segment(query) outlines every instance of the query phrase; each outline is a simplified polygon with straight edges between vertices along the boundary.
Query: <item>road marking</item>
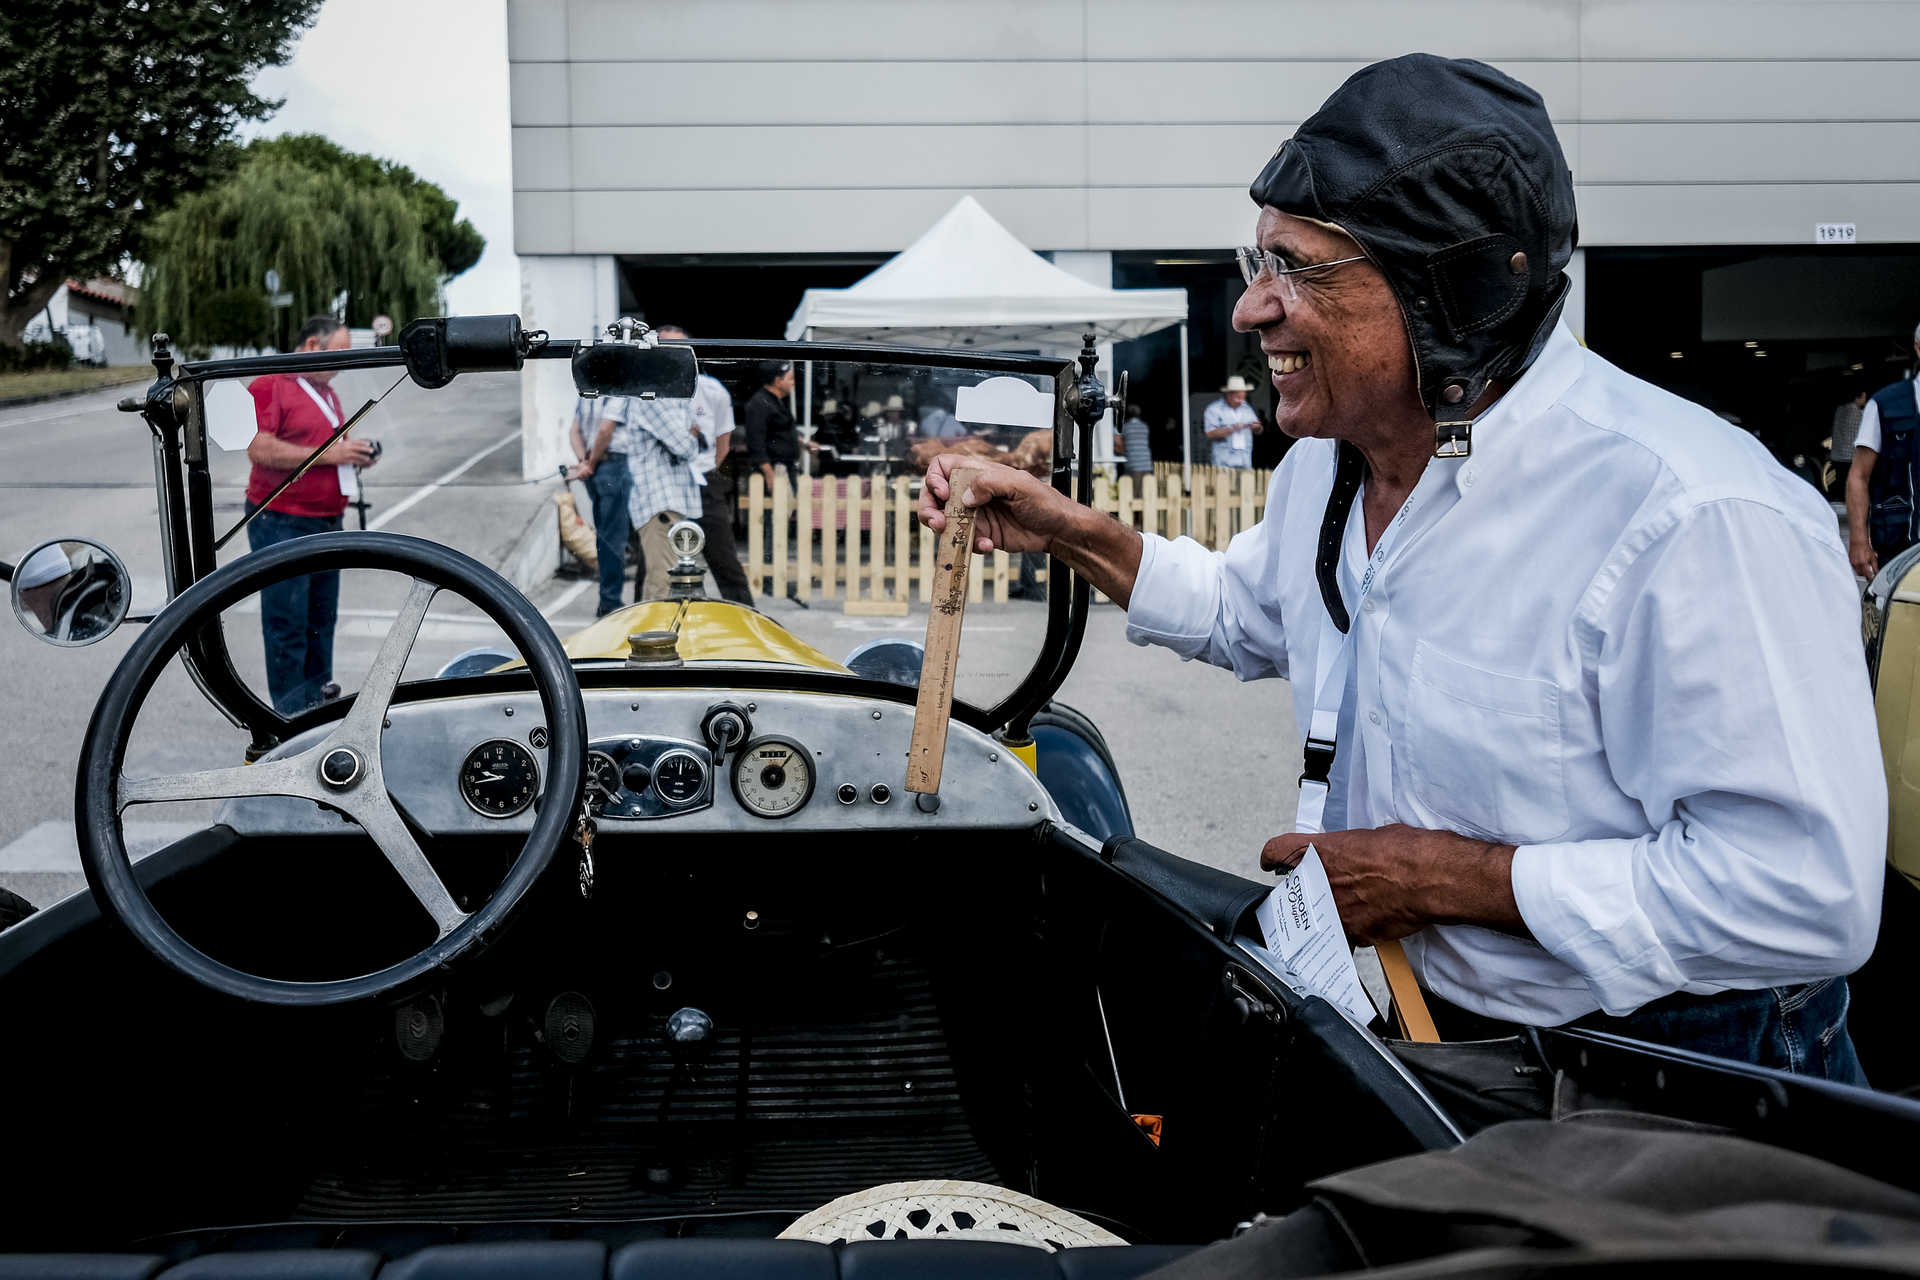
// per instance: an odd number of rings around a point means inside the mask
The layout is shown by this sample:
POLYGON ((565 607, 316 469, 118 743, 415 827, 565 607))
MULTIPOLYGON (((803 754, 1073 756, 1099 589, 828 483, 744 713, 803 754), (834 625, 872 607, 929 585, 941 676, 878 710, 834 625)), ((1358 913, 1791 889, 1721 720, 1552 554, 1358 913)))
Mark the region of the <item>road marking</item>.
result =
POLYGON ((513 433, 475 454, 459 465, 385 510, 382 514, 369 521, 367 527, 369 531, 381 529, 393 520, 455 479, 493 453, 522 437, 521 431, 517 428, 513 433))
MULTIPOLYGON (((82 406, 22 417, 9 417, 0 422, 0 428, 30 425, 72 417, 109 412, 121 397, 111 396, 82 406)), ((110 389, 116 391, 136 386, 130 383, 121 388, 110 389)))
POLYGON ((597 586, 597 581, 584 579, 573 584, 545 608, 540 611, 550 622, 554 621, 556 614, 572 603, 591 588, 597 586))

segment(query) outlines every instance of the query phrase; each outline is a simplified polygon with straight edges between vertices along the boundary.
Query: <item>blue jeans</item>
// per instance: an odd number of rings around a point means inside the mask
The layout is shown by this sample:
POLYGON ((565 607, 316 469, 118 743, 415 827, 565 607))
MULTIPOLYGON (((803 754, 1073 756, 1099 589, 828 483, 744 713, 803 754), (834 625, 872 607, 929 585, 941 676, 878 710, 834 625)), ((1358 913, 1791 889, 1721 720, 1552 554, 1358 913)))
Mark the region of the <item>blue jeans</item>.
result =
POLYGON ((1846 1025, 1851 989, 1843 976, 1797 986, 1726 992, 1707 997, 1681 996, 1665 998, 1619 1018, 1596 1015, 1578 1020, 1575 1025, 1823 1079, 1863 1086, 1868 1084, 1846 1025))
POLYGON ((625 453, 608 452, 587 481, 592 498, 599 580, 598 613, 603 615, 620 607, 627 544, 631 526, 629 507, 632 479, 625 453))
MULTIPOLYGON (((264 588, 260 593, 263 640, 269 693, 276 711, 291 716, 322 701, 322 687, 332 680, 332 661, 339 592, 339 571, 326 571, 294 577, 264 588)), ((340 530, 341 518, 290 515, 269 509, 260 512, 247 527, 250 548, 256 551, 296 537, 340 530)))
MULTIPOLYGON (((1731 991, 1701 997, 1678 992, 1618 1018, 1597 1012, 1575 1020, 1571 1026, 1610 1033, 1713 1056, 1859 1086, 1868 1085, 1846 1024, 1851 998, 1847 979, 1837 977, 1797 986, 1731 991)), ((1484 1017, 1429 995, 1430 1008, 1444 1040, 1489 1039, 1515 1035, 1516 1025, 1484 1017)))

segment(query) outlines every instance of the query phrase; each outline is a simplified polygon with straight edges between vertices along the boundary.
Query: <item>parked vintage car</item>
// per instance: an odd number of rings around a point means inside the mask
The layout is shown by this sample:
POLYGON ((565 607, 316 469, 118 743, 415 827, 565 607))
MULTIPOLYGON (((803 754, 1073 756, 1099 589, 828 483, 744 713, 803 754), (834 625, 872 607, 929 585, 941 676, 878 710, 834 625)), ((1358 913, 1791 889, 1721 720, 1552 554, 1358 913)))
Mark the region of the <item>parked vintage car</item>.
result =
MULTIPOLYGON (((1897 1200, 1915 1188, 1920 1105, 1569 1028, 1492 1046, 1409 1045, 1309 994, 1259 945, 1251 910, 1272 886, 1201 866, 1133 838, 1124 792, 1095 725, 1052 699, 1073 665, 1090 609, 1089 586, 1053 563, 1043 640, 1008 676, 962 678, 937 796, 903 787, 918 690, 896 647, 837 662, 754 609, 700 597, 697 529, 680 530, 673 598, 624 609, 563 644, 520 591, 455 547, 377 531, 313 535, 219 563, 210 436, 246 397, 235 385, 271 372, 384 371, 422 405, 458 376, 530 374, 535 361, 568 360, 581 392, 671 400, 691 394, 694 368, 750 390, 757 360, 794 360, 822 380, 849 365, 959 394, 1038 404, 1054 434, 1052 483, 1085 500, 1105 397, 1091 360, 755 341, 655 344, 630 330, 591 344, 524 332, 514 316, 416 321, 394 347, 176 365, 163 349, 138 410, 152 431, 169 604, 148 620, 100 695, 79 764, 75 825, 90 888, 1 930, 0 1276, 1138 1275, 1308 1202, 1315 1181, 1356 1167, 1455 1148, 1497 1102, 1659 1115, 1844 1166, 1897 1200), (333 569, 366 578, 367 663, 357 689, 288 716, 260 694, 258 621, 244 611, 264 587, 333 569), (140 732, 143 706, 191 684, 236 730, 230 756, 183 764, 165 723, 140 732), (127 814, 172 804, 194 828, 149 857, 129 858, 127 814)), ((74 541, 58 553, 90 574, 87 605, 27 612, 48 638, 84 643, 123 621, 131 594, 117 559, 74 541)), ((1528 1274, 1576 1259, 1543 1251, 1528 1274)))

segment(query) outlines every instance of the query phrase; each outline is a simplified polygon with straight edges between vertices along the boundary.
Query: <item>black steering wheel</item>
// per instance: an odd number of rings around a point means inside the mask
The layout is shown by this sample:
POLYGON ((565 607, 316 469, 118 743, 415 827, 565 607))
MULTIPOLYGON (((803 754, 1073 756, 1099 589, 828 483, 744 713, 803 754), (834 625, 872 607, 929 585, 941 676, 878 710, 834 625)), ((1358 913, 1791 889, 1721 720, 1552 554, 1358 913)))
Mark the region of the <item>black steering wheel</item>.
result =
POLYGON ((587 748, 586 720, 579 684, 560 642, 529 601, 496 573, 463 554, 424 540, 391 534, 354 532, 301 537, 249 554, 222 567, 174 600, 132 645, 107 685, 86 730, 76 802, 81 858, 94 898, 165 964, 207 986, 250 1001, 309 1007, 336 1004, 386 992, 445 964, 493 933, 541 874, 572 829, 583 789, 587 748), (364 829, 436 924, 437 939, 412 957, 363 976, 323 981, 296 981, 251 975, 215 960, 185 941, 155 910, 135 876, 124 840, 121 811, 133 804, 254 796, 300 796, 342 813, 364 829), (157 676, 185 642, 239 600, 279 581, 313 572, 353 568, 398 571, 414 581, 347 712, 318 743, 294 755, 247 765, 158 778, 130 778, 121 773, 132 726, 157 676), (380 738, 391 700, 432 598, 444 586, 470 600, 502 628, 526 662, 542 705, 549 737, 546 777, 532 830, 503 881, 486 903, 470 914, 460 909, 404 823, 384 785, 380 738))

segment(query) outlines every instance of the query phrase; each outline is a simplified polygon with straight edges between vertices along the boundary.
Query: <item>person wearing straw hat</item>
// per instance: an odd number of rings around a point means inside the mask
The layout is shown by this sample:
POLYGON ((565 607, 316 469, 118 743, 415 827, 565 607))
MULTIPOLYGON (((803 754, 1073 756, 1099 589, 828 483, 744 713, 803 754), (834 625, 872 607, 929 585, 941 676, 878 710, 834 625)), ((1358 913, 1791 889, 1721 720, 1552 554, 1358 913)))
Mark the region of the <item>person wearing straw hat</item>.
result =
POLYGON ((1204 433, 1211 442, 1211 460, 1214 466, 1244 469, 1252 467, 1253 436, 1264 429, 1257 411, 1246 401, 1252 386, 1245 378, 1235 375, 1229 377, 1221 389, 1223 396, 1207 406, 1203 416, 1204 433))
MULTIPOLYGON (((1259 852, 1264 869, 1322 868, 1349 940, 1400 945, 1441 1031, 1456 1040, 1569 1024, 1851 1084, 1866 1079, 1847 1028, 1848 978, 1872 953, 1879 925, 1888 829, 1887 785, 1858 630, 1859 596, 1831 507, 1748 435, 1587 351, 1562 319, 1577 231, 1573 181, 1540 94, 1484 63, 1414 54, 1361 69, 1282 145, 1252 184, 1256 243, 1237 254, 1247 287, 1233 312, 1236 330, 1257 334, 1271 374, 1276 426, 1295 441, 1270 479, 1265 517, 1221 550, 1137 531, 1011 467, 985 465, 960 496, 977 509, 976 550, 1049 551, 1127 610, 1128 637, 1253 678, 1288 678, 1304 766, 1288 826, 1259 852)), ((949 455, 929 467, 919 515, 939 531, 953 468, 981 463, 949 455)))

